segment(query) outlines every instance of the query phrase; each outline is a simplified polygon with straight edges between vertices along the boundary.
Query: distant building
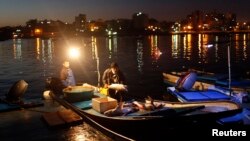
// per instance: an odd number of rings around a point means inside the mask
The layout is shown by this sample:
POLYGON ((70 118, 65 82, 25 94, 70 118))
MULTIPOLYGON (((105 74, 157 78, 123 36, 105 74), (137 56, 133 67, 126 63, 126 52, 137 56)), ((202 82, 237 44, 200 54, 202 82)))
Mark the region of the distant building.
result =
POLYGON ((107 26, 107 30, 109 31, 116 32, 120 34, 121 32, 121 34, 128 33, 131 29, 131 20, 129 19, 115 19, 117 20, 112 20, 106 21, 107 26))
POLYGON ((85 32, 87 28, 87 26, 86 15, 84 14, 79 14, 79 15, 75 17, 75 26, 76 32, 85 32))
POLYGON ((186 25, 185 29, 187 30, 191 30, 195 31, 200 30, 202 29, 203 21, 203 13, 200 11, 196 11, 194 12, 190 15, 187 17, 187 21, 188 25, 186 25))
POLYGON ((148 15, 141 12, 133 14, 132 19, 133 24, 133 28, 137 30, 144 30, 148 27, 149 23, 149 19, 148 15))

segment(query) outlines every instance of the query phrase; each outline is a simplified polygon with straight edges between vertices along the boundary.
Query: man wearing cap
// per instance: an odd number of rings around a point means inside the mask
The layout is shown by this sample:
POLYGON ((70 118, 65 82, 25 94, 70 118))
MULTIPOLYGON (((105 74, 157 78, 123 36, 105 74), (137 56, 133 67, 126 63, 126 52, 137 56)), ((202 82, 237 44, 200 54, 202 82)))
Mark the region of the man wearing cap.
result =
MULTIPOLYGON (((123 94, 125 89, 116 88, 110 87, 112 84, 125 84, 125 79, 124 75, 120 69, 119 68, 118 64, 116 62, 112 62, 110 65, 110 67, 104 71, 103 75, 102 80, 104 87, 105 88, 109 88, 109 96, 110 96, 118 100, 118 102, 121 98, 121 94, 122 92, 123 94)), ((125 85, 121 85, 123 86, 125 85)))
POLYGON ((71 68, 69 67, 70 65, 68 61, 64 61, 63 66, 60 73, 60 78, 62 82, 66 87, 69 86, 75 86, 76 84, 73 72, 71 68))

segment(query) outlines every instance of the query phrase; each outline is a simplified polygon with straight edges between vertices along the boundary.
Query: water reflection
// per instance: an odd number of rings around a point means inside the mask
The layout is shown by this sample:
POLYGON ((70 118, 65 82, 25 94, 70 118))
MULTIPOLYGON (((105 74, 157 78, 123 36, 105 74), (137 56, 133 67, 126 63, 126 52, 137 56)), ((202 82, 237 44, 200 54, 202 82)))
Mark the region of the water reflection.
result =
POLYGON ((53 61, 53 44, 51 39, 46 39, 46 40, 44 39, 36 38, 36 58, 37 60, 41 60, 45 66, 46 63, 52 63, 53 61))
POLYGON ((99 56, 98 52, 97 41, 96 37, 91 36, 93 37, 91 37, 91 42, 92 52, 94 53, 93 56, 93 60, 96 60, 96 64, 97 76, 97 80, 98 84, 97 84, 99 88, 101 82, 101 78, 100 69, 99 56))
POLYGON ((138 70, 141 74, 142 73, 143 63, 143 43, 142 39, 137 39, 137 46, 136 44, 137 48, 136 50, 137 56, 137 64, 138 70))
POLYGON ((21 46, 22 48, 22 40, 20 39, 14 39, 13 42, 13 49, 14 59, 16 59, 20 60, 22 57, 22 51, 21 46))
POLYGON ((117 57, 117 36, 112 36, 107 38, 108 42, 107 40, 108 46, 107 44, 109 51, 109 59, 111 59, 117 57))
POLYGON ((245 61, 247 58, 247 52, 246 54, 247 50, 246 52, 247 48, 247 36, 245 33, 243 36, 243 60, 245 61))
MULTIPOLYGON (((82 46, 81 50, 82 56, 77 63, 75 60, 72 66, 75 74, 80 82, 91 82, 92 84, 96 84, 97 76, 99 77, 100 70, 104 70, 111 59, 117 61, 121 64, 128 80, 128 82, 139 83, 141 78, 145 78, 147 70, 153 70, 152 73, 158 69, 158 71, 164 71, 168 69, 181 69, 184 65, 189 68, 195 68, 200 69, 204 68, 215 71, 227 72, 227 48, 229 37, 223 34, 174 34, 176 35, 164 36, 143 36, 138 38, 133 36, 129 37, 121 37, 117 36, 107 37, 90 37, 64 40, 64 39, 53 40, 49 39, 17 39, 0 42, 0 91, 1 95, 7 91, 6 87, 11 85, 15 81, 19 79, 25 79, 29 84, 29 90, 32 96, 41 96, 44 86, 44 80, 50 76, 58 76, 58 69, 60 69, 61 63, 60 61, 65 58, 65 53, 68 48, 63 46, 67 45, 68 41, 76 41, 82 46), (205 46, 210 43, 214 43, 214 47, 209 49, 205 46), (88 45, 83 47, 82 42, 88 42, 88 45), (139 75, 145 75, 142 77, 139 75)), ((250 51, 249 46, 250 34, 233 34, 231 43, 232 47, 231 49, 232 56, 231 60, 232 64, 232 70, 245 72, 250 71, 249 62, 250 64, 250 51), (242 70, 238 68, 242 66, 242 70)), ((153 75, 148 75, 149 77, 153 75)))
POLYGON ((214 45, 215 51, 215 62, 218 62, 220 57, 218 53, 218 47, 219 37, 217 36, 215 36, 215 40, 216 44, 214 45))
POLYGON ((82 124, 82 125, 70 128, 66 133, 65 135, 68 141, 90 141, 99 140, 99 141, 103 140, 107 141, 111 141, 113 140, 105 136, 101 133, 95 129, 90 126, 86 124, 82 124))
POLYGON ((183 46, 184 50, 183 48, 184 52, 183 50, 184 56, 185 59, 190 60, 191 58, 191 54, 192 42, 192 38, 191 34, 185 34, 184 37, 183 42, 183 46))
MULTIPOLYGON (((192 62, 193 66, 197 66, 200 68, 208 67, 207 68, 213 64, 213 66, 216 66, 217 62, 219 64, 224 64, 219 67, 223 68, 226 68, 227 56, 227 50, 226 50, 228 45, 231 44, 231 52, 233 61, 237 64, 241 64, 243 60, 244 61, 249 61, 249 54, 248 49, 249 43, 248 45, 249 39, 250 34, 234 34, 230 35, 234 39, 230 41, 229 36, 224 34, 198 34, 197 37, 197 42, 196 39, 196 35, 188 34, 177 34, 171 36, 172 40, 172 44, 171 42, 172 48, 172 58, 175 59, 184 59, 181 61, 187 60, 188 62, 192 62), (213 48, 207 48, 208 43, 209 44, 213 44, 213 48)), ((188 67, 192 67, 189 64, 188 67)))
POLYGON ((162 53, 158 47, 158 36, 156 35, 153 36, 153 35, 149 37, 150 39, 150 43, 151 53, 152 61, 153 65, 154 63, 158 63, 157 62, 160 57, 162 53))
POLYGON ((39 60, 40 60, 40 38, 36 38, 36 49, 37 55, 36 59, 39 60))
POLYGON ((172 58, 176 58, 174 59, 180 58, 181 50, 180 52, 181 46, 180 47, 181 44, 180 35, 175 34, 173 35, 172 36, 172 58))

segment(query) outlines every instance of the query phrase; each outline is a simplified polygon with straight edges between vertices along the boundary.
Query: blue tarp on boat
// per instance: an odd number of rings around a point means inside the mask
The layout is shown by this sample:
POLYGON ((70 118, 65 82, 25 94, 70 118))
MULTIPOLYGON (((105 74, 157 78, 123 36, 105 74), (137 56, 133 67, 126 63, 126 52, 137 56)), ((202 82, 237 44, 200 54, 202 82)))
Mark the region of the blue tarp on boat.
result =
POLYGON ((175 96, 176 94, 177 96, 182 98, 186 101, 203 101, 220 100, 229 100, 230 98, 231 97, 227 95, 217 91, 212 90, 208 90, 206 91, 195 91, 179 92, 174 92, 175 96))

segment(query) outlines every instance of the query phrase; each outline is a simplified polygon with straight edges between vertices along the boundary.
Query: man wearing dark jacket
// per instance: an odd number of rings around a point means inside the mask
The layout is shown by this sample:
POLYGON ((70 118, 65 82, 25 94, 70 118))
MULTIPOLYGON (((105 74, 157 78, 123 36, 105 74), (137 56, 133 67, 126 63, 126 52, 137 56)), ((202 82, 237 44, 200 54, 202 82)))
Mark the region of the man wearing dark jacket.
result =
POLYGON ((122 93, 125 93, 121 90, 116 90, 108 87, 112 84, 125 84, 125 78, 123 73, 119 68, 118 64, 114 62, 112 63, 111 63, 110 67, 104 71, 103 75, 102 80, 104 87, 105 88, 109 88, 109 95, 114 98, 118 100, 118 102, 121 98, 122 93))
POLYGON ((63 66, 60 73, 60 78, 62 82, 65 86, 66 87, 71 86, 75 86, 76 84, 73 72, 71 68, 69 67, 69 63, 68 61, 64 61, 63 66))

